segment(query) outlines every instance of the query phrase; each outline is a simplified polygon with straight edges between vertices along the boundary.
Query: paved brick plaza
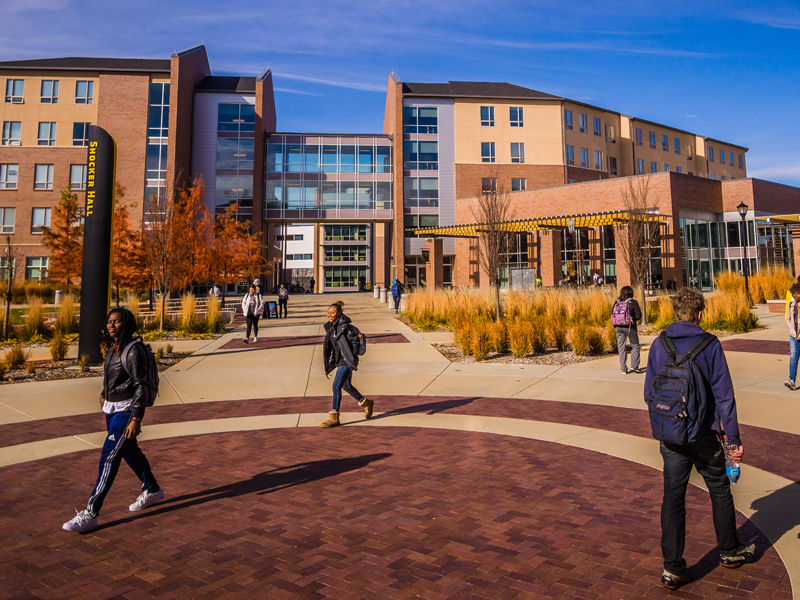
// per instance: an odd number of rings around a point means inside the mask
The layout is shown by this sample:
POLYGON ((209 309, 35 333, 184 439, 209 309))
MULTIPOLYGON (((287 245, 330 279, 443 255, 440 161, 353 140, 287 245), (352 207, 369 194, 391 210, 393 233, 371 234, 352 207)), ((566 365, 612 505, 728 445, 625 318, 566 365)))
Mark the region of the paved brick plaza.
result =
MULTIPOLYGON (((190 436, 142 442, 169 501, 133 516, 126 509, 138 492, 138 484, 125 466, 107 499, 99 531, 76 536, 59 530, 74 508, 82 508, 96 475, 98 451, 79 452, 0 469, 0 578, 8 598, 221 597, 296 598, 565 598, 610 599, 661 598, 670 594, 656 583, 661 568, 659 515, 661 476, 657 470, 595 452, 545 442, 490 434, 401 427, 344 427, 331 431, 297 428, 190 436)), ((717 567, 709 500, 701 490, 690 486, 687 559, 701 579, 672 595, 685 598, 792 598, 785 567, 764 537, 740 514, 741 537, 757 539, 761 559, 734 572, 717 567)), ((379 398, 376 407, 391 414, 436 413, 507 415, 518 401, 460 398, 379 398)), ((190 408, 200 418, 321 411, 328 405, 325 398, 210 403, 190 408)), ((519 418, 549 418, 563 422, 578 416, 575 404, 526 402, 519 418)), ((188 411, 166 406, 149 411, 150 423, 192 419, 188 411)), ((74 432, 101 430, 101 416, 87 415, 65 419, 74 432)), ((618 412, 597 426, 628 429, 637 436, 635 415, 618 412)), ((31 438, 21 423, 18 444, 31 438)), ((0 435, 5 441, 13 426, 3 426, 0 435)))

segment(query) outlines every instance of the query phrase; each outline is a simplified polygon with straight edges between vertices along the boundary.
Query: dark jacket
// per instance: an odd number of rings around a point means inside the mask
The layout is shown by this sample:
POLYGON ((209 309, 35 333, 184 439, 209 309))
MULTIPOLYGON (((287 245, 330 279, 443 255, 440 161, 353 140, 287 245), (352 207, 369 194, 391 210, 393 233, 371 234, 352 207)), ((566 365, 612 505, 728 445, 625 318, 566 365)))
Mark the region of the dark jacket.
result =
POLYGON ((629 304, 629 310, 633 323, 629 326, 618 326, 620 327, 629 328, 636 330, 637 328, 637 322, 642 319, 642 312, 639 304, 637 300, 632 298, 628 300, 629 304))
POLYGON ((347 366, 354 371, 358 369, 359 357, 353 350, 354 344, 357 340, 357 334, 351 324, 350 318, 343 314, 333 323, 327 322, 323 325, 326 333, 323 343, 324 364, 326 376, 338 366, 347 366))
MULTIPOLYGON (((714 430, 720 433, 724 430, 730 443, 741 445, 733 386, 727 362, 720 341, 715 339, 694 361, 710 385, 710 398, 715 404, 714 430)), ((675 322, 666 331, 667 336, 672 338, 679 353, 685 353, 704 331, 700 326, 688 322, 675 322)), ((668 357, 660 341, 657 337, 650 349, 644 389, 645 401, 649 400, 653 379, 668 357)))
MULTIPOLYGON (((136 344, 128 355, 128 365, 131 375, 123 368, 121 361, 121 352, 113 352, 109 351, 106 355, 104 363, 104 378, 101 396, 106 400, 113 403, 125 401, 132 399, 129 409, 133 417, 142 418, 146 407, 147 356, 144 347, 140 344, 136 344)), ((129 339, 128 343, 133 343, 129 339)))

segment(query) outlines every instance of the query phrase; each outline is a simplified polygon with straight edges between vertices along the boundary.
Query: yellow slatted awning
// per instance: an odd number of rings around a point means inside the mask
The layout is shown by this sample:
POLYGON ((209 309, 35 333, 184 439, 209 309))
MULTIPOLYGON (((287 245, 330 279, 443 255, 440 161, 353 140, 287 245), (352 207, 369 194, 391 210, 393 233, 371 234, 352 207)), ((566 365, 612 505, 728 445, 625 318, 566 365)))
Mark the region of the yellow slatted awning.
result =
POLYGON ((779 215, 760 216, 755 218, 756 221, 788 225, 800 225, 800 214, 785 214, 779 215))
MULTIPOLYGON (((567 228, 572 224, 577 228, 595 227, 625 223, 631 221, 631 211, 607 211, 594 213, 584 213, 554 217, 544 217, 529 219, 511 220, 498 224, 496 230, 514 233, 567 228)), ((488 225, 479 223, 420 228, 407 228, 406 232, 423 237, 476 237, 487 230, 488 225)), ((664 222, 665 216, 655 212, 645 214, 644 218, 651 222, 664 222)), ((637 216, 636 220, 641 220, 641 216, 637 216)))

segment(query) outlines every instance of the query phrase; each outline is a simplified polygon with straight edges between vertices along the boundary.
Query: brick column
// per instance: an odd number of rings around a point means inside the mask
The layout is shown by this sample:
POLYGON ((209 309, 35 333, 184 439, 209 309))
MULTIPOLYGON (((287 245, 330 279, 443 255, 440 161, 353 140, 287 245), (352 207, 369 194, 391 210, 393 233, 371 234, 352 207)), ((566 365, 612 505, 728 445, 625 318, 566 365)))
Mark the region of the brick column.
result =
POLYGON ((548 230, 539 232, 540 260, 540 266, 542 285, 546 287, 555 287, 562 276, 561 245, 561 230, 548 230))
POLYGON ((673 280, 676 282, 676 289, 682 288, 684 284, 683 280, 682 247, 680 236, 678 216, 676 215, 666 224, 661 226, 661 252, 662 272, 665 289, 668 281, 673 280))
POLYGON ((426 248, 428 252, 428 261, 426 264, 426 270, 427 286, 434 289, 442 287, 444 282, 443 273, 443 239, 439 238, 430 238, 426 240, 426 248))
POLYGON ((604 279, 605 276, 603 268, 602 227, 593 227, 588 229, 589 249, 588 253, 589 275, 590 282, 594 273, 599 273, 604 279))
POLYGON ((800 230, 794 229, 790 229, 791 236, 792 250, 792 254, 794 271, 794 275, 799 278, 800 274, 800 230))
POLYGON ((631 275, 623 257, 624 254, 619 240, 627 238, 627 224, 619 224, 614 226, 614 230, 616 251, 616 276, 617 280, 616 285, 618 290, 625 286, 631 286, 631 275))

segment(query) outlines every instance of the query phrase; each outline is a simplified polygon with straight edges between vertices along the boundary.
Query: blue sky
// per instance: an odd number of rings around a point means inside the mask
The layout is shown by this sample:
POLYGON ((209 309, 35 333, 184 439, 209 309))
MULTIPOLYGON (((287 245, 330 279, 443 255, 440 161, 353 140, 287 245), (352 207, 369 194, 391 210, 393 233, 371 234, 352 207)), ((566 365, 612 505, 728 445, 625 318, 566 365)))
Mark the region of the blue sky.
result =
POLYGON ((387 78, 393 70, 404 81, 484 80, 504 81, 587 102, 749 147, 748 174, 800 187, 800 77, 797 54, 800 47, 800 1, 723 0, 652 2, 636 0, 575 1, 551 0, 425 0, 407 0, 183 1, 0 0, 0 22, 4 23, 0 47, 0 60, 64 56, 168 57, 171 52, 204 42, 214 74, 256 75, 268 65, 274 72, 279 131, 381 132, 387 78))

